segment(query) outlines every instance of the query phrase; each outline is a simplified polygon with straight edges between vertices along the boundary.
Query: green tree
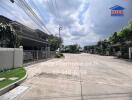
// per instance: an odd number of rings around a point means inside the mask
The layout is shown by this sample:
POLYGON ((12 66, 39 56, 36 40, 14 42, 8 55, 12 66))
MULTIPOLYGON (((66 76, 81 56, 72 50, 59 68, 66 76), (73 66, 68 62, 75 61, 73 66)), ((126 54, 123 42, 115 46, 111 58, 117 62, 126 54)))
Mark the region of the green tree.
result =
POLYGON ((76 44, 72 45, 69 45, 65 46, 65 52, 70 53, 79 53, 80 46, 76 44))
POLYGON ((64 41, 60 38, 56 36, 52 35, 51 34, 48 38, 48 42, 50 45, 50 50, 53 51, 57 50, 59 48, 60 44, 64 43, 62 42, 64 41))
POLYGON ((11 25, 1 24, 0 25, 0 46, 3 47, 11 47, 9 48, 19 47, 20 46, 20 42, 18 37, 16 33, 15 35, 15 32, 13 32, 10 26, 11 25))
POLYGON ((112 33, 114 34, 109 38, 109 41, 113 44, 118 43, 120 40, 120 38, 117 32, 112 33))
POLYGON ((91 46, 86 46, 85 45, 84 50, 89 51, 95 49, 97 50, 95 51, 99 54, 106 54, 107 51, 112 54, 113 48, 115 49, 116 48, 118 50, 122 50, 122 55, 124 51, 124 53, 128 52, 128 47, 131 46, 132 46, 132 20, 131 20, 129 21, 127 26, 121 29, 121 31, 117 32, 115 32, 110 36, 108 40, 106 40, 106 39, 102 41, 98 41, 97 44, 98 45, 93 46, 95 45, 91 46))
POLYGON ((129 19, 128 26, 129 27, 132 29, 132 18, 130 21, 129 19))

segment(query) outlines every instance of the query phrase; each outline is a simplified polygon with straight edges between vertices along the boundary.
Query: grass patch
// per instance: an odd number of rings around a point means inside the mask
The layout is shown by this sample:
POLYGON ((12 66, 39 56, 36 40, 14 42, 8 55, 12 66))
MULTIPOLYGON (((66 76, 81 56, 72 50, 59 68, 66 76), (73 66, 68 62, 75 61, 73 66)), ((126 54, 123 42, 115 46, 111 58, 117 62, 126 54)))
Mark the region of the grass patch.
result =
POLYGON ((5 71, 4 72, 0 72, 0 78, 7 78, 5 80, 1 81, 0 82, 0 89, 6 86, 19 80, 25 76, 26 74, 26 70, 22 67, 18 67, 20 68, 17 68, 5 71), (8 79, 12 77, 18 77, 18 79, 14 80, 10 80, 8 79))

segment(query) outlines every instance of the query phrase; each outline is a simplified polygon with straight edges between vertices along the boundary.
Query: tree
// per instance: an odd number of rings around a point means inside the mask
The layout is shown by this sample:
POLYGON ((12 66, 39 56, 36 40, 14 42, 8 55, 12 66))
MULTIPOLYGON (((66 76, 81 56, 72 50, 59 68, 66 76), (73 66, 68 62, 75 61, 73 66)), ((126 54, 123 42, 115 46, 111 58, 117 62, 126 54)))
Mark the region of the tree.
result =
POLYGON ((79 53, 80 46, 76 44, 72 45, 68 45, 63 48, 65 48, 65 52, 70 53, 79 53))
POLYGON ((51 34, 48 38, 48 42, 50 45, 50 50, 53 51, 57 50, 59 48, 60 44, 64 43, 62 42, 64 41, 60 38, 56 36, 52 35, 51 34))
POLYGON ((128 25, 132 30, 132 20, 129 20, 128 25))
POLYGON ((93 49, 95 50, 96 48, 96 52, 99 54, 106 54, 106 52, 108 52, 112 54, 113 52, 113 47, 115 52, 115 49, 119 50, 117 51, 121 50, 122 54, 128 52, 128 47, 132 46, 132 20, 129 21, 127 26, 121 29, 122 30, 118 32, 114 32, 108 39, 107 41, 106 39, 102 41, 98 41, 97 44, 98 45, 93 46, 95 45, 91 46, 86 46, 85 45, 84 50, 89 51, 93 50, 93 49))
POLYGON ((109 38, 109 41, 113 44, 117 43, 117 41, 118 43, 120 39, 117 32, 112 33, 114 34, 109 38))
POLYGON ((20 42, 18 38, 17 33, 16 35, 14 31, 13 33, 13 31, 10 26, 11 25, 4 24, 0 24, 0 46, 3 47, 11 47, 9 48, 19 47, 20 46, 20 42))

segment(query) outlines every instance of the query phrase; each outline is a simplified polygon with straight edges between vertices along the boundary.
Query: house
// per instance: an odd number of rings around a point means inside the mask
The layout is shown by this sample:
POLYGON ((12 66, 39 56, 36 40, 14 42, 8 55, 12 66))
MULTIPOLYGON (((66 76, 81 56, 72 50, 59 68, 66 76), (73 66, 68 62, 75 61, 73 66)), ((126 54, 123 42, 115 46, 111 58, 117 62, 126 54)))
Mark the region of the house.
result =
POLYGON ((113 52, 113 55, 124 58, 128 59, 132 59, 131 56, 132 58, 132 41, 126 41, 122 43, 117 43, 113 45, 112 46, 113 51, 112 49, 113 52))
POLYGON ((111 10, 111 16, 124 16, 124 9, 126 9, 118 5, 116 5, 110 8, 111 10))
POLYGON ((23 46, 24 50, 39 50, 46 49, 49 45, 47 40, 49 35, 42 31, 38 29, 32 29, 16 21, 14 21, 8 18, 1 15, 0 16, 0 23, 7 24, 11 25, 14 31, 18 36, 19 39, 20 37, 20 44, 23 46))

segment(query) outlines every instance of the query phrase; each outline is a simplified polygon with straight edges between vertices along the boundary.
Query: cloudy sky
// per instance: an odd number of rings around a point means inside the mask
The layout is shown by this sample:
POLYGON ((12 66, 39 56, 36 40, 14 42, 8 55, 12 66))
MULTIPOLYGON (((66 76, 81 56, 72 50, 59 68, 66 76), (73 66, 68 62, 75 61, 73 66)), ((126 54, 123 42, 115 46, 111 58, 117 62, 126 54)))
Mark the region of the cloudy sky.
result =
MULTIPOLYGON (((113 32, 118 31, 127 24, 129 19, 132 19, 132 0, 25 0, 32 8, 33 10, 43 22, 50 32, 55 35, 58 35, 58 29, 59 25, 63 26, 63 30, 61 30, 61 36, 63 37, 64 43, 64 44, 68 45, 69 44, 73 44, 77 43, 81 45, 81 46, 94 44, 98 41, 108 37, 109 36, 113 33, 113 32), (113 17, 111 16, 111 12, 109 8, 113 7, 115 5, 119 5, 125 8, 125 13, 123 17, 113 17)), ((0 0, 0 15, 3 15, 13 20, 18 21, 31 28, 35 29, 40 27, 29 17, 27 15, 20 7, 18 0, 14 0, 17 2, 13 4, 8 0, 0 0)))

